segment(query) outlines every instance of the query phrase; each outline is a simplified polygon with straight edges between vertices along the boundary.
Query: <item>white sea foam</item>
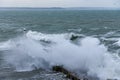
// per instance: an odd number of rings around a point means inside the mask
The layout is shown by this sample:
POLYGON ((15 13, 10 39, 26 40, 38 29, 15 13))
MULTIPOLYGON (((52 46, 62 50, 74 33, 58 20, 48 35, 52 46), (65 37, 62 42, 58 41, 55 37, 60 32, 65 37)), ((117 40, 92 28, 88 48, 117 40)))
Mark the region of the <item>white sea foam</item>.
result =
POLYGON ((31 31, 29 31, 23 36, 12 40, 8 43, 9 42, 2 43, 3 45, 0 45, 5 47, 10 50, 9 51, 5 58, 7 62, 16 68, 16 70, 31 70, 35 68, 42 68, 47 69, 54 65, 62 65, 66 68, 72 71, 77 71, 77 73, 80 73, 81 71, 85 71, 88 75, 89 76, 97 77, 101 79, 102 80, 110 78, 111 79, 120 79, 119 74, 120 76, 120 68, 119 70, 120 64, 120 60, 118 56, 117 55, 113 55, 108 52, 106 47, 104 45, 100 45, 100 41, 96 38, 90 37, 83 38, 80 40, 79 41, 80 45, 76 45, 72 43, 71 42, 67 37, 69 35, 65 34, 44 34, 37 32, 31 31), (46 41, 41 43, 41 40, 46 41), (51 43, 46 43, 47 40, 47 42, 49 41, 51 43), (41 44, 43 43, 47 44, 45 45, 41 44), (8 45, 5 45, 3 44, 7 44, 8 45))
POLYGON ((1 42, 0 45, 0 50, 8 50, 12 47, 11 44, 12 44, 10 40, 9 40, 5 42, 1 42))

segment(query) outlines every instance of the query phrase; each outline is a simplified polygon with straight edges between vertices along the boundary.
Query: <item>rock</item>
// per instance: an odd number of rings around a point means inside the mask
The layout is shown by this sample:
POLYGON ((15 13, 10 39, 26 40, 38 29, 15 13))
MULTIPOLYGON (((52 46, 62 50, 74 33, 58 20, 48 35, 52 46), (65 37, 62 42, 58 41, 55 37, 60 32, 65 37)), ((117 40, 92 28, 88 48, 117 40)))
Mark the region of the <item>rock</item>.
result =
POLYGON ((64 73, 66 76, 66 78, 68 78, 72 80, 89 80, 85 78, 84 79, 80 79, 76 76, 72 74, 72 73, 61 66, 53 66, 52 70, 58 72, 64 73))
POLYGON ((72 34, 70 40, 76 40, 78 37, 79 36, 73 35, 72 34))

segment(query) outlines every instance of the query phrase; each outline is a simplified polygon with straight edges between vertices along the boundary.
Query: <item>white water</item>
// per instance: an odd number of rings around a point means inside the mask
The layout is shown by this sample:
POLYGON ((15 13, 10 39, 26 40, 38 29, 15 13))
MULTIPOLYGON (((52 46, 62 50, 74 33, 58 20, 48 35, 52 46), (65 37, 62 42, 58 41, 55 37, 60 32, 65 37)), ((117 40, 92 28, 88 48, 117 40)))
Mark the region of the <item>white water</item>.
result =
POLYGON ((41 68, 48 69, 52 67, 50 66, 57 65, 62 65, 66 68, 72 71, 77 71, 77 73, 81 71, 85 71, 88 75, 89 76, 97 77, 101 79, 101 80, 108 79, 120 79, 120 68, 119 70, 120 64, 120 59, 117 55, 113 55, 108 52, 106 47, 104 45, 100 45, 100 41, 96 38, 90 37, 86 37, 79 40, 78 41, 78 42, 80 45, 73 44, 69 39, 69 34, 43 34, 38 32, 32 31, 28 31, 26 34, 21 37, 15 38, 17 39, 12 39, 6 42, 1 43, 0 48, 0 50, 9 50, 6 52, 5 60, 10 64, 15 67, 17 71, 21 71, 32 70, 35 68, 41 68))

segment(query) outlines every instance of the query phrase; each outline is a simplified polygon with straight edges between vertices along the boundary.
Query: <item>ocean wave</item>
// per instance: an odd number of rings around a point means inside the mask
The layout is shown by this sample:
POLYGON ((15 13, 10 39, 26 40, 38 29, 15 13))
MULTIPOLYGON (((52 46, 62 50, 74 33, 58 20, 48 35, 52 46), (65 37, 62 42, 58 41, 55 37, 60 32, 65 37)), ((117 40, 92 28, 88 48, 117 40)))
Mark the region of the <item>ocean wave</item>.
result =
POLYGON ((69 34, 44 34, 39 32, 33 31, 29 31, 22 36, 16 38, 9 41, 0 43, 0 50, 4 50, 3 51, 6 49, 8 50, 7 52, 5 51, 6 54, 8 54, 4 56, 4 58, 8 64, 12 65, 17 71, 24 71, 42 68, 45 69, 50 69, 52 66, 57 65, 62 65, 63 67, 68 69, 78 74, 79 75, 83 70, 88 76, 97 77, 101 79, 101 80, 110 79, 120 79, 119 74, 120 76, 120 68, 119 70, 120 64, 120 60, 117 54, 115 55, 116 54, 113 55, 108 52, 106 47, 102 44, 101 45, 99 39, 92 37, 87 37, 79 38, 79 40, 77 40, 80 45, 76 45, 71 42, 69 34), (44 42, 47 45, 43 45, 44 42))

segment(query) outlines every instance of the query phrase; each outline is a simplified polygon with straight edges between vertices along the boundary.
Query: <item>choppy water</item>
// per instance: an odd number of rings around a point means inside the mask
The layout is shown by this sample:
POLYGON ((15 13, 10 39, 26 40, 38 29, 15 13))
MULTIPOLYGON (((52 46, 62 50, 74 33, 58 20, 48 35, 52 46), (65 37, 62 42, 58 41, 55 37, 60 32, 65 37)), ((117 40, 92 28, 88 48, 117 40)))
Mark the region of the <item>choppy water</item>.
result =
POLYGON ((109 11, 101 10, 87 10, 52 10, 28 9, 15 10, 11 10, 7 9, 9 10, 0 10, 0 80, 66 80, 65 75, 64 75, 60 73, 55 73, 51 71, 52 66, 57 65, 61 65, 65 68, 74 73, 78 76, 83 77, 87 77, 91 80, 95 79, 96 80, 101 79, 99 80, 114 79, 120 79, 120 59, 119 55, 120 51, 120 11, 114 10, 107 10, 109 11), (70 38, 74 36, 78 37, 74 40, 70 38))

